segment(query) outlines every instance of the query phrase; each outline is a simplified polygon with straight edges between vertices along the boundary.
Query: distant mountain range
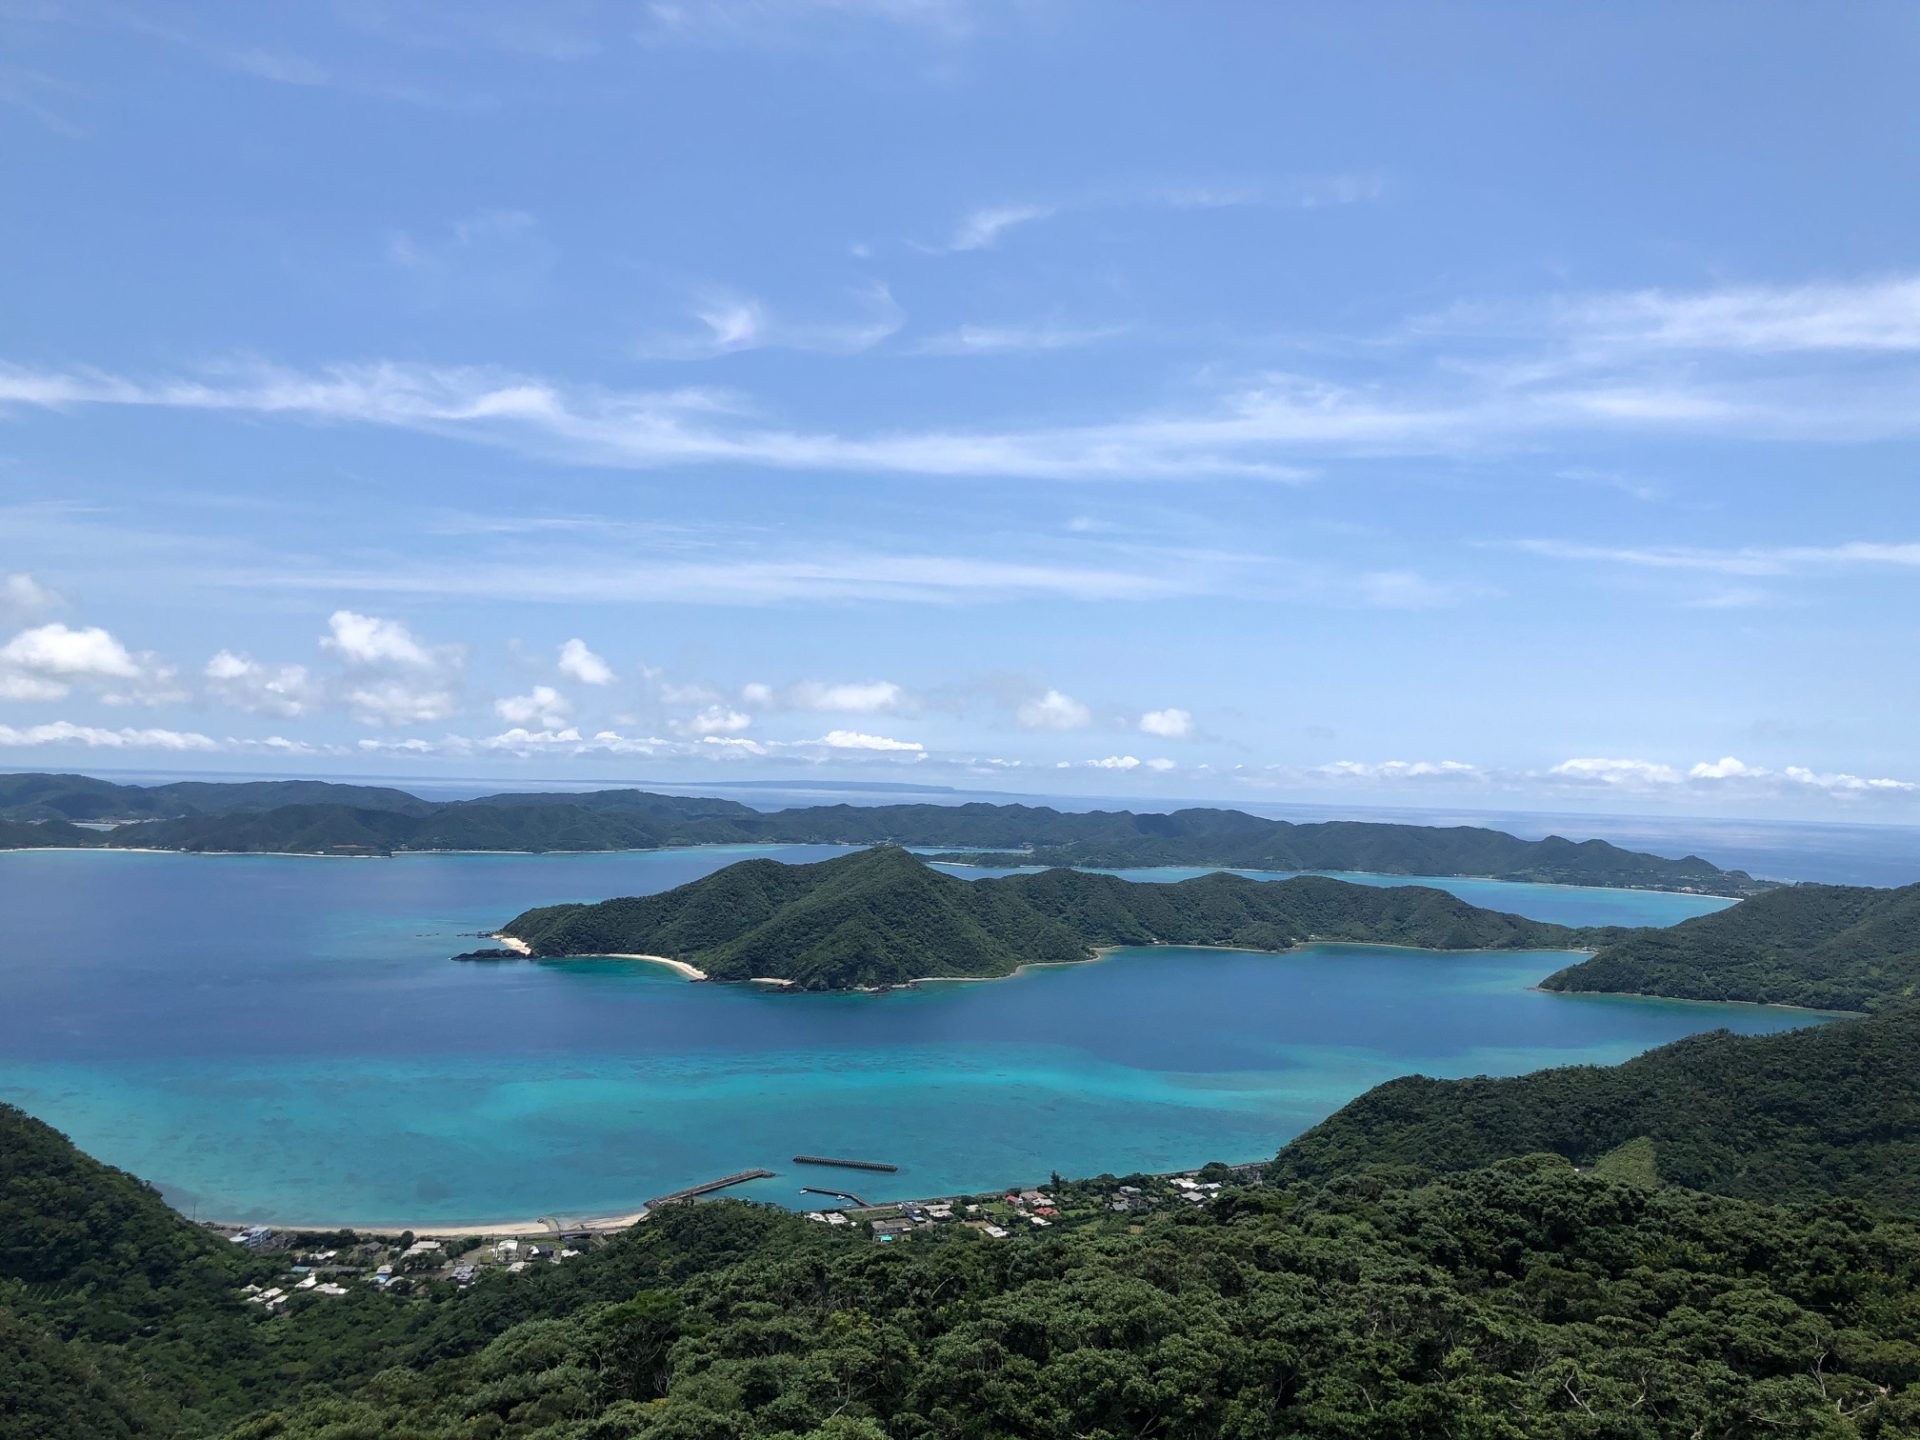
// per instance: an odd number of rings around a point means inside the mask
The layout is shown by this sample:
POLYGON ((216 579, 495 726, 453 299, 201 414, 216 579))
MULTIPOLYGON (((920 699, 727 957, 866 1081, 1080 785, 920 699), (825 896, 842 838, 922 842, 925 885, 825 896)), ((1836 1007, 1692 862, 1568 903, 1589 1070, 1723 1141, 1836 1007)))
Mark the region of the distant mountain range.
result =
POLYGON ((808 991, 886 986, 921 978, 1003 977, 1025 963, 1086 961, 1099 947, 1149 944, 1216 945, 1278 952, 1312 940, 1345 940, 1450 949, 1571 947, 1591 934, 1478 908, 1436 888, 1362 886, 1319 876, 1267 883, 1221 873, 1161 886, 1066 869, 971 882, 941 873, 899 848, 877 847, 809 866, 748 860, 661 894, 531 909, 500 931, 526 943, 536 957, 642 953, 687 962, 716 980, 779 979, 808 991))
POLYGON ((1366 822, 1295 824, 1228 809, 1190 808, 1163 815, 1121 811, 1069 812, 1020 804, 825 805, 766 812, 726 799, 672 796, 627 789, 579 793, 506 793, 457 802, 433 802, 397 789, 311 781, 191 782, 145 788, 72 775, 0 775, 0 848, 118 847, 210 852, 373 854, 431 850, 594 851, 730 843, 897 844, 981 852, 955 857, 1048 866, 1112 867, 1170 865, 1292 871, 1359 871, 1692 891, 1736 897, 1756 893, 1768 885, 1692 855, 1676 859, 1622 849, 1604 841, 1526 840, 1493 829, 1366 822))

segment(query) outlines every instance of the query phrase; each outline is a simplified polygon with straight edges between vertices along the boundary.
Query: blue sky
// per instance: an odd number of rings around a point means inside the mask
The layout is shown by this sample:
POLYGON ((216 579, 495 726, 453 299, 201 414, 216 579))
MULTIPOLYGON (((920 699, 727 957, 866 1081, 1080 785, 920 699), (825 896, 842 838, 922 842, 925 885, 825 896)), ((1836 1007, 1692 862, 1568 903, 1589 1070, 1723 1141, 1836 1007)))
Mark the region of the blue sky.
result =
POLYGON ((348 0, 295 7, 0 0, 0 765, 672 780, 858 778, 1066 793, 1913 819, 1920 346, 1920 116, 1910 102, 1920 17, 1910 6, 1194 6, 893 0, 463 6, 348 0))

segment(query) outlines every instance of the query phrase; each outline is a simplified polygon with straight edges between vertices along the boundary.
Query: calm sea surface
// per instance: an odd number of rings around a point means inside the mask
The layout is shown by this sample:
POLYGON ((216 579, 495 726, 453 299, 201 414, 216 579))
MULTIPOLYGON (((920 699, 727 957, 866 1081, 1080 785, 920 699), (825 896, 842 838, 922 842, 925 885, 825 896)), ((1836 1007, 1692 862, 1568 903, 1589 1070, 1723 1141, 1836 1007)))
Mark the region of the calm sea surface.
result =
MULTIPOLYGON (((808 1182, 896 1198, 1083 1174, 1260 1158, 1365 1088, 1398 1074, 1514 1073, 1560 1062, 1613 1062, 1702 1028, 1770 1031, 1810 1022, 1788 1011, 1534 993, 1528 986, 1566 961, 1559 954, 1434 954, 1356 946, 1317 947, 1286 956, 1141 948, 1093 964, 876 996, 790 996, 682 981, 659 967, 616 961, 455 965, 447 957, 528 905, 665 890, 752 854, 804 862, 843 852, 825 847, 731 847, 690 852, 577 856, 422 856, 364 861, 98 853, 0 853, 0 906, 11 921, 0 958, 0 1095, 63 1129, 91 1153, 155 1181, 181 1209, 218 1219, 446 1223, 624 1211, 665 1190, 754 1166, 781 1173, 735 1192, 795 1206, 808 1182), (897 1177, 796 1169, 788 1159, 804 1151, 898 1162, 897 1177)), ((1725 903, 1688 896, 1435 880, 1479 903, 1565 923, 1672 923, 1725 903)), ((1177 879, 1193 871, 1156 870, 1134 878, 1177 879)))

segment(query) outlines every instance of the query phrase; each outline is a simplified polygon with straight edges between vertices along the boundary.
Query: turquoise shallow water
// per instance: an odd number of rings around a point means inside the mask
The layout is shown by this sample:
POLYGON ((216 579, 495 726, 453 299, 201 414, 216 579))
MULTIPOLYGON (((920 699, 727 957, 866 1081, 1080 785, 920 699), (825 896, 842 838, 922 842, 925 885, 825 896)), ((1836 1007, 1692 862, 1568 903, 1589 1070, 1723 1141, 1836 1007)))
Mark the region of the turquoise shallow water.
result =
MULTIPOLYGON (((797 1206, 801 1183, 848 1185, 849 1172, 797 1172, 792 1153, 848 1153, 901 1163, 899 1176, 856 1176, 850 1187, 873 1198, 907 1197, 1046 1177, 1259 1158, 1369 1085, 1401 1073, 1507 1073, 1572 1061, 1612 1062, 1702 1028, 1774 1031, 1814 1017, 1749 1008, 1540 994, 1527 987, 1567 959, 1561 954, 1436 954, 1353 946, 1318 947, 1283 956, 1152 948, 986 984, 947 984, 880 996, 790 996, 683 982, 658 967, 617 961, 453 965, 446 957, 527 905, 664 889, 752 853, 813 860, 838 851, 787 847, 589 856, 424 856, 382 861, 75 853, 0 854, 0 902, 15 921, 0 963, 0 1095, 61 1127, 97 1155, 156 1181, 182 1209, 224 1219, 447 1223, 628 1210, 661 1191, 751 1166, 782 1173, 737 1192, 797 1206)), ((1543 918, 1568 919, 1599 892, 1502 885, 1472 898, 1543 918)), ((1693 897, 1606 892, 1612 919, 1664 924, 1700 910, 1693 897)))
MULTIPOLYGON (((1524 914, 1528 917, 1573 926, 1606 925, 1667 925, 1724 908, 1735 902, 1724 898, 1674 892, 1515 883, 1488 879, 1339 872, 1334 878, 1372 886, 1420 885, 1444 889, 1478 906, 1524 914)), ((1133 880, 1169 883, 1213 873, 1219 868, 1163 866, 1099 870, 1133 880)), ((936 867, 967 879, 1033 872, 1029 869, 941 865, 936 867)), ((1284 880, 1300 874, 1325 874, 1333 872, 1289 872, 1230 870, 1234 874, 1265 881, 1284 880)))

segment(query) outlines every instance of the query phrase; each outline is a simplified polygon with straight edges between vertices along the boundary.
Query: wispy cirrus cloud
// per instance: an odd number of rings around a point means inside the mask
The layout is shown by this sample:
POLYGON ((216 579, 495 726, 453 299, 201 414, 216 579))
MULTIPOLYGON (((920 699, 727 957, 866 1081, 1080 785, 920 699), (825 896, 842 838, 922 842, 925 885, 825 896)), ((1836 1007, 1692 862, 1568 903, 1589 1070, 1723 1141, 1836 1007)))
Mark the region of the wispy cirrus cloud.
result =
POLYGON ((706 359, 750 350, 783 349, 826 354, 858 354, 883 342, 903 328, 907 317, 886 285, 876 282, 853 293, 854 314, 845 318, 798 320, 781 315, 760 298, 724 287, 709 287, 695 294, 688 310, 698 329, 655 332, 641 338, 634 350, 643 359, 706 359))
POLYGON ((1761 362, 1849 353, 1881 359, 1920 352, 1920 274, 1893 274, 1849 280, 1785 284, 1733 284, 1691 289, 1645 289, 1562 294, 1495 301, 1462 301, 1411 321, 1397 338, 1403 342, 1525 346, 1528 353, 1504 368, 1509 377, 1536 379, 1563 371, 1641 363, 1657 356, 1699 362, 1716 359, 1761 362))
POLYGON ((1033 324, 965 324, 948 331, 924 338, 911 347, 918 353, 932 355, 974 356, 1055 351, 1090 346, 1126 333, 1128 327, 1120 325, 1078 326, 1049 321, 1033 324))
POLYGON ((914 248, 931 255, 950 255, 995 249, 1004 236, 1016 228, 1070 214, 1131 209, 1218 210, 1250 206, 1269 206, 1309 210, 1365 203, 1381 199, 1387 189, 1381 176, 1365 174, 1340 174, 1279 179, 1198 181, 1078 194, 1044 201, 1018 201, 982 206, 963 215, 943 242, 916 244, 914 248))
POLYGON ((1776 577, 1819 572, 1882 569, 1920 569, 1920 542, 1852 541, 1826 545, 1784 545, 1719 548, 1676 545, 1619 546, 1546 539, 1522 539, 1499 544, 1549 559, 1649 570, 1684 571, 1736 577, 1776 577))

